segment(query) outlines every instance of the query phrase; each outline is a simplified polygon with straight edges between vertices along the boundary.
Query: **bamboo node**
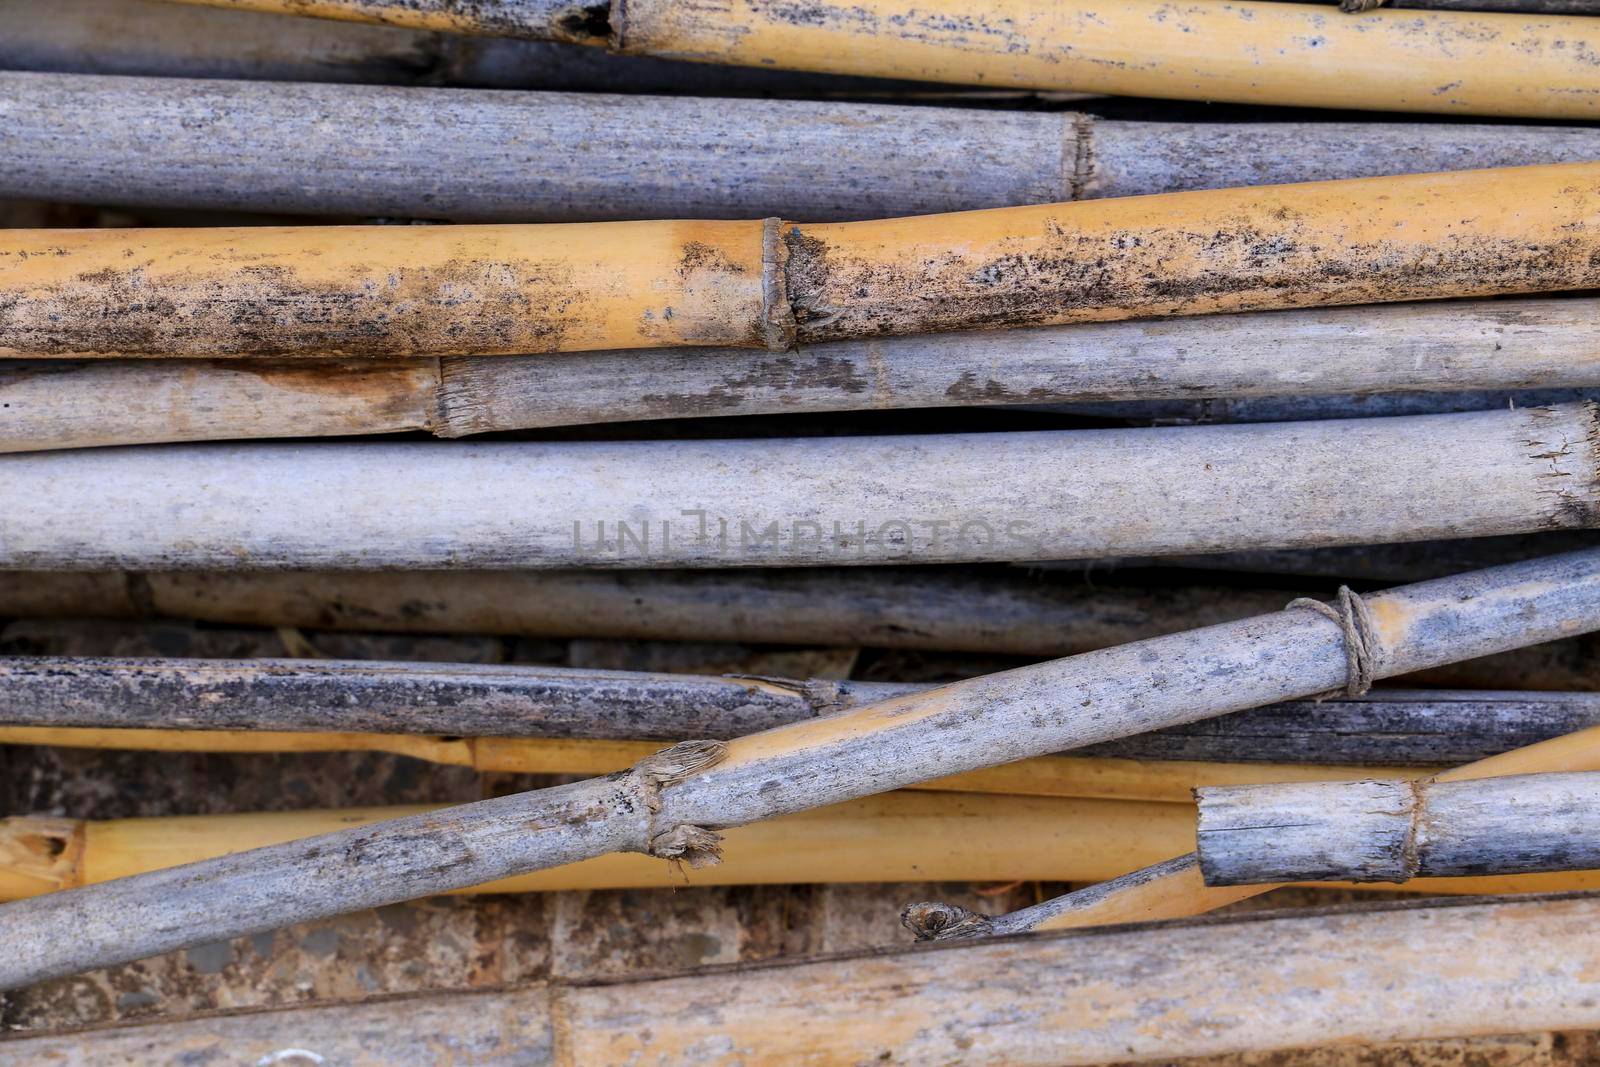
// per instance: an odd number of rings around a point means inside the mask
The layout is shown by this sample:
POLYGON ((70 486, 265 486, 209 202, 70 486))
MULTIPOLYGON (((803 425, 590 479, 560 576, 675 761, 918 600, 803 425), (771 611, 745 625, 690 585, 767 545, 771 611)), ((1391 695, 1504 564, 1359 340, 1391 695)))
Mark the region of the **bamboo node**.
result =
POLYGON ((690 824, 681 824, 662 830, 653 825, 661 807, 661 790, 719 763, 726 756, 727 744, 714 740, 692 740, 679 743, 642 759, 628 773, 634 779, 650 818, 646 849, 648 854, 696 869, 720 863, 720 835, 708 829, 690 824))
POLYGON ((993 919, 959 905, 926 901, 909 904, 902 910, 900 918, 902 925, 912 932, 918 942, 953 940, 987 936, 992 933, 993 919))
POLYGON ((810 706, 813 715, 822 716, 842 709, 844 704, 840 683, 830 679, 793 679, 776 676, 736 673, 721 676, 732 680, 756 682, 783 690, 799 697, 810 706))
POLYGON ((1078 201, 1091 197, 1095 186, 1096 166, 1094 147, 1094 118, 1086 113, 1073 113, 1066 125, 1069 143, 1064 145, 1063 169, 1067 187, 1067 200, 1078 201))
POLYGON ((769 351, 788 351, 796 348, 798 321, 788 290, 788 247, 783 237, 783 220, 776 218, 763 219, 762 240, 763 301, 762 318, 763 341, 769 351))
MULTIPOLYGON (((1374 662, 1378 649, 1375 624, 1364 600, 1347 586, 1341 586, 1338 591, 1338 608, 1313 598, 1297 598, 1288 604, 1284 610, 1310 609, 1335 622, 1341 628, 1346 656, 1347 679, 1344 692, 1348 698, 1355 699, 1367 693, 1371 688, 1374 678, 1374 662)), ((1337 695, 1336 689, 1320 696, 1337 695)))
POLYGON ((634 765, 631 772, 645 783, 647 800, 652 811, 659 810, 659 792, 661 788, 677 783, 720 762, 726 756, 727 744, 716 740, 691 740, 678 743, 644 758, 634 765))

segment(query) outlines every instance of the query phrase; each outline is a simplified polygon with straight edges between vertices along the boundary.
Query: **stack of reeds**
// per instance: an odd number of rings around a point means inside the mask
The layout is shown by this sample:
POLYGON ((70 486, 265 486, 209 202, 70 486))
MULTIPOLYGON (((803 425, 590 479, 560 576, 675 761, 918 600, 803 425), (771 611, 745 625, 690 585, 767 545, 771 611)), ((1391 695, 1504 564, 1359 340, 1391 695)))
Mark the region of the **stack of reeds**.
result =
MULTIPOLYGON (((23 1000, 65 978, 204 946, 440 894, 882 882, 1000 882, 991 896, 911 903, 887 888, 873 907, 943 946, 643 980, 634 968, 469 996, 435 973, 398 1001, 0 1039, 26 1061, 154 1062, 194 1049, 360 1062, 443 1062, 456 1053, 559 1063, 1083 1063, 1600 1026, 1600 998, 1583 950, 1600 892, 1600 430, 1600 129, 1600 6, 1580 0, 1358 2, 1073 0, 825 5, 413 0, 74 1, 52 15, 0 2, 0 195, 37 223, 0 230, 0 758, 12 788, 0 801, 0 986, 23 1000), (55 761, 74 751, 135 753, 153 773, 204 752, 264 781, 285 761, 342 752, 469 776, 475 802, 310 805, 81 804, 55 761), (1193 918, 1288 882, 1404 891, 1409 903, 1206 922, 1193 918), (1184 922, 993 942, 997 936, 1161 919, 1184 922), (1076 883, 1012 908, 1015 883, 1076 883)), ((124 787, 112 763, 89 777, 113 796, 124 787)))

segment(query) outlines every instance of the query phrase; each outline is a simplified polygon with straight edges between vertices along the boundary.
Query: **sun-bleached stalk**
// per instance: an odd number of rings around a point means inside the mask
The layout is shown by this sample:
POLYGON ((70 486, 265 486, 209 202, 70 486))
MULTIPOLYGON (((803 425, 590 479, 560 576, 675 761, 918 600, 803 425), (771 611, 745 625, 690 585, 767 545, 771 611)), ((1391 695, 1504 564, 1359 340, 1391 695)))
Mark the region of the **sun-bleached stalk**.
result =
POLYGON ((1582 403, 1542 408, 1304 423, 949 435, 626 442, 180 446, 17 454, 0 458, 0 567, 81 570, 107 568, 339 569, 802 566, 1047 560, 1384 542, 1590 527, 1600 513, 1595 407, 1582 403))

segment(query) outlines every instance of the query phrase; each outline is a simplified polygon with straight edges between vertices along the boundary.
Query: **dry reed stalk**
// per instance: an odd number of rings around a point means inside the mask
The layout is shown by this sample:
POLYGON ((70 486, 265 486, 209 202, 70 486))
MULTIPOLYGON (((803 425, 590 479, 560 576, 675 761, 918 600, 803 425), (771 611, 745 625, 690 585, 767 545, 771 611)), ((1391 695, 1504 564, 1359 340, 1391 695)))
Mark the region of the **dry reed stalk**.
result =
MULTIPOLYGON (((1346 625, 1297 606, 1277 613, 1064 659, 899 697, 726 742, 687 741, 641 761, 628 773, 398 819, 0 906, 0 935, 10 949, 0 960, 0 987, 16 986, 195 944, 445 891, 619 852, 644 852, 696 866, 718 859, 719 830, 841 802, 928 780, 1330 690, 1350 681, 1346 625)), ((1362 615, 1368 650, 1363 674, 1376 678, 1600 627, 1600 550, 1558 556, 1395 589, 1368 597, 1362 615)))

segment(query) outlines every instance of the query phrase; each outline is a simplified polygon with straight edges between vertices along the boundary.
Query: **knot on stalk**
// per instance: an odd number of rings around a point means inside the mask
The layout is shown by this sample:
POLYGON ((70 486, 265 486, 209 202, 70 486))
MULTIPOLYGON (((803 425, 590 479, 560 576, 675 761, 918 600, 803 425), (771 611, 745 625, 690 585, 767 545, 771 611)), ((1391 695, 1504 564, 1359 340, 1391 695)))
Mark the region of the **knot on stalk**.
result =
POLYGON ((1374 623, 1369 609, 1361 597, 1345 585, 1338 590, 1338 609, 1314 598, 1297 598, 1288 604, 1284 610, 1303 609, 1312 610, 1335 622, 1341 628, 1346 656, 1347 679, 1344 693, 1351 700, 1370 691, 1374 678, 1374 662, 1378 649, 1374 623))
POLYGON ((714 740, 692 740, 679 743, 642 759, 627 773, 632 779, 649 815, 647 852, 651 855, 693 868, 710 866, 720 862, 720 835, 708 829, 688 824, 657 828, 655 819, 660 810, 662 790, 720 762, 726 754, 726 743, 714 740))
POLYGON ((936 902, 917 902, 907 906, 902 910, 900 918, 902 925, 912 932, 918 942, 951 940, 987 936, 993 926, 991 918, 959 905, 936 902))
POLYGON ((655 835, 649 842, 649 855, 685 865, 693 869, 717 865, 720 861, 720 845, 722 835, 698 826, 684 824, 655 835))

